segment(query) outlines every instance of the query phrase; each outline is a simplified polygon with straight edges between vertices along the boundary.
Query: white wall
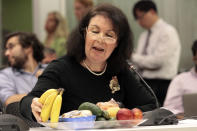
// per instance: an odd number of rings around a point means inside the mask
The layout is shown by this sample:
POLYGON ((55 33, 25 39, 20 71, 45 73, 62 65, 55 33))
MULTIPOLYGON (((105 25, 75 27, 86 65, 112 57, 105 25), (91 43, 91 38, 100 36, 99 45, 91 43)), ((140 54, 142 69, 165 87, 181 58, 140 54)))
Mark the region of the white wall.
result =
POLYGON ((47 14, 52 11, 59 11, 64 17, 66 13, 66 1, 64 0, 32 0, 33 9, 32 13, 33 11, 33 31, 42 42, 44 41, 46 33, 45 35, 45 31, 44 28, 46 17, 47 19, 47 14))

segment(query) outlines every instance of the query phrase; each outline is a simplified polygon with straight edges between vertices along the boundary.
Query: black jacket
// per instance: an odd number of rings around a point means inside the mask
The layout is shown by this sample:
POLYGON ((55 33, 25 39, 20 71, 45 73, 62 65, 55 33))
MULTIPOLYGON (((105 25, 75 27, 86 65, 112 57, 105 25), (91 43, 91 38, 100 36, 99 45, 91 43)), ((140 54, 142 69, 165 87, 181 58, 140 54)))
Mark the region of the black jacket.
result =
POLYGON ((117 101, 122 102, 125 107, 131 109, 136 107, 141 109, 143 111, 147 111, 151 110, 155 108, 155 100, 151 94, 146 89, 136 78, 133 73, 126 69, 117 74, 118 82, 120 86, 120 90, 113 93, 112 92, 109 86, 110 82, 113 77, 107 68, 105 73, 103 75, 99 76, 94 75, 85 68, 78 63, 73 59, 67 56, 62 58, 54 61, 50 64, 48 66, 45 70, 43 74, 39 77, 38 81, 34 89, 26 96, 22 100, 20 104, 20 108, 22 115, 30 119, 32 119, 31 107, 30 107, 33 97, 39 97, 47 90, 51 88, 64 88, 63 98, 61 110, 61 114, 72 110, 76 110, 81 103, 86 102, 91 102, 93 103, 109 101, 112 98, 117 101))

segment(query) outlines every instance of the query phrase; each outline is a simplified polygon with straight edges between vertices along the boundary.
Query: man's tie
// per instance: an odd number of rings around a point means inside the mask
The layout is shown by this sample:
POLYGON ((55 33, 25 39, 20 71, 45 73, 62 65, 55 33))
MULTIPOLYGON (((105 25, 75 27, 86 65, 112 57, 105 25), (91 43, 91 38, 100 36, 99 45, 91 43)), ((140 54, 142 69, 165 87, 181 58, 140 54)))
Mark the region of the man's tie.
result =
MULTIPOLYGON (((149 39, 151 34, 151 30, 148 30, 147 38, 146 39, 144 47, 142 54, 145 55, 147 55, 147 48, 149 43, 149 39)), ((139 68, 138 70, 140 74, 142 74, 144 70, 143 68, 139 68)))
POLYGON ((151 34, 151 30, 148 30, 147 38, 146 39, 144 47, 142 54, 145 55, 147 54, 147 48, 149 43, 149 39, 151 34))

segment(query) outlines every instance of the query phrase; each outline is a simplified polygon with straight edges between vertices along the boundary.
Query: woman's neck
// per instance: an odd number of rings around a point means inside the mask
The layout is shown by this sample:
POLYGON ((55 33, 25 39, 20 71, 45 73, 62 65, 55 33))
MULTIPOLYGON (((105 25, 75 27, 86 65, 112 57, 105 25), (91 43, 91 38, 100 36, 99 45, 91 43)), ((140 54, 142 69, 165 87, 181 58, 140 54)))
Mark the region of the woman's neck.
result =
POLYGON ((54 37, 55 33, 56 32, 51 32, 47 34, 47 38, 49 38, 54 37))
POLYGON ((54 33, 49 33, 51 34, 48 34, 46 38, 45 45, 46 47, 50 47, 52 42, 54 39, 54 33))
POLYGON ((102 72, 106 67, 106 62, 100 63, 94 63, 86 59, 86 60, 83 61, 82 64, 85 68, 87 66, 91 71, 96 72, 102 72), (85 64, 85 65, 84 66, 84 64, 85 64))

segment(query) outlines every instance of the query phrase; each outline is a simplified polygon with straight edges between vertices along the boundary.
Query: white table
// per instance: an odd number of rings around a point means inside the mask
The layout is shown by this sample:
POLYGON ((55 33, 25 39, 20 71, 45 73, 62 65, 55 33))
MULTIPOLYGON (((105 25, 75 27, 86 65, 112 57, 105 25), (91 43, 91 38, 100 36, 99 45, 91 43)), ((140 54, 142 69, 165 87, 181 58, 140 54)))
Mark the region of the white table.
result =
MULTIPOLYGON (((138 127, 131 128, 117 129, 99 129, 87 130, 90 131, 99 131, 103 130, 110 131, 197 131, 197 124, 180 124, 178 125, 172 125, 158 126, 154 126, 138 127)), ((45 127, 43 128, 31 128, 30 131, 53 131, 53 129, 49 128, 45 128, 45 127)))

